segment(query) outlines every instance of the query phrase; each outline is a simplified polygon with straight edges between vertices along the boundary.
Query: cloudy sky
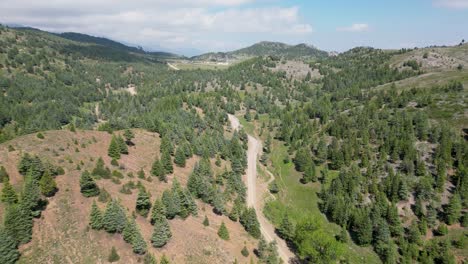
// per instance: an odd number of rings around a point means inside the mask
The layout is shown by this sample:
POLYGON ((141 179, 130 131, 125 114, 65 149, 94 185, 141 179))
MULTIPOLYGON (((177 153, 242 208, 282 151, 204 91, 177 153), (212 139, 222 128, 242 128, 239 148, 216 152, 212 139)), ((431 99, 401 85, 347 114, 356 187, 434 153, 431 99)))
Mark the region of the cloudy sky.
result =
POLYGON ((146 49, 172 51, 189 55, 209 51, 223 51, 235 49, 263 40, 287 42, 291 44, 308 43, 329 51, 343 51, 353 47, 363 45, 384 48, 396 48, 457 43, 464 38, 468 40, 468 0, 398 0, 388 1, 366 0, 330 0, 326 1, 312 0, 0 0, 0 23, 24 25, 55 32, 77 32, 106 37, 129 44, 142 46, 146 49))

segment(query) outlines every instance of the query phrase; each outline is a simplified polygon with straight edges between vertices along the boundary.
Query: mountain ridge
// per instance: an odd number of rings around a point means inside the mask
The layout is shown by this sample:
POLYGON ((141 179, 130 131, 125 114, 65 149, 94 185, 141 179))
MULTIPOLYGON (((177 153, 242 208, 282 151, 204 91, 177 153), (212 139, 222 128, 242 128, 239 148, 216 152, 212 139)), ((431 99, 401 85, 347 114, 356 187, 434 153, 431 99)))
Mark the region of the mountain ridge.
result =
POLYGON ((328 56, 328 52, 320 50, 314 46, 305 43, 301 43, 294 45, 292 45, 280 42, 268 41, 261 41, 252 45, 239 49, 227 52, 210 52, 189 58, 196 61, 204 60, 222 62, 229 60, 234 60, 248 57, 267 56, 278 56, 290 59, 313 58, 323 58, 328 56))

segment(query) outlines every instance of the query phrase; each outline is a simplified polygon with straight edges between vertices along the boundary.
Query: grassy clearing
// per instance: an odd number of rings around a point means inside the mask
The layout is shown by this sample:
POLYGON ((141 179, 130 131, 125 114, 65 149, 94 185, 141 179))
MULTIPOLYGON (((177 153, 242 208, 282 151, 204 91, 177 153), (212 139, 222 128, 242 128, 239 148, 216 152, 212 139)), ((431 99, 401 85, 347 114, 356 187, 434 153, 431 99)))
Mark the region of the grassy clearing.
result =
MULTIPOLYGON (((340 229, 338 225, 328 222, 325 217, 320 211, 318 207, 319 199, 317 195, 321 188, 320 183, 316 183, 304 185, 299 182, 301 174, 296 171, 292 162, 285 163, 284 158, 288 155, 286 146, 281 142, 273 140, 272 145, 272 152, 270 156, 272 167, 270 167, 271 172, 275 175, 280 191, 277 195, 277 199, 268 202, 263 210, 265 214, 277 227, 286 211, 294 223, 298 223, 306 219, 311 218, 321 222, 324 230, 328 233, 333 236, 339 233, 340 229)), ((374 253, 370 247, 360 247, 349 241, 345 256, 352 263, 380 263, 378 256, 374 253)), ((337 176, 338 172, 334 171, 330 171, 326 182, 329 184, 333 178, 337 176)))

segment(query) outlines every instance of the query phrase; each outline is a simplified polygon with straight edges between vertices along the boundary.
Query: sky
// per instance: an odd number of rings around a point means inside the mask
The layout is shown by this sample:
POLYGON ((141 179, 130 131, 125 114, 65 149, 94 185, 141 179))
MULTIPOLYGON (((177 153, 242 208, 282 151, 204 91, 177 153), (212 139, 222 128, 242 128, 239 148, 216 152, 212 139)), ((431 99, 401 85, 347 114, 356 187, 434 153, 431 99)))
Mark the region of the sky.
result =
POLYGON ((161 50, 174 52, 188 56, 211 51, 228 51, 244 47, 260 41, 277 41, 291 44, 306 43, 327 51, 344 51, 357 46, 370 46, 378 48, 401 48, 457 44, 463 39, 468 39, 468 0, 394 0, 390 1, 368 0, 240 0, 0 0, 0 23, 29 26, 52 32, 78 32, 112 39, 127 44, 141 46, 147 50, 161 50))

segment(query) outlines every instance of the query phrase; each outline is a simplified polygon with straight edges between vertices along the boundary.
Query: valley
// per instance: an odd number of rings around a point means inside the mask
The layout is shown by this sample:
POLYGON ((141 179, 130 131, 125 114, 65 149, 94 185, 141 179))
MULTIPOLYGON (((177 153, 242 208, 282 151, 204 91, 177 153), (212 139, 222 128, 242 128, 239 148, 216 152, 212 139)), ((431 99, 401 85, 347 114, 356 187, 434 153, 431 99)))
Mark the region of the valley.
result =
POLYGON ((191 58, 165 52, 150 52, 107 39, 76 33, 56 34, 28 28, 13 28, 0 26, 0 253, 0 263, 258 263, 262 264, 301 263, 465 263, 468 258, 467 230, 468 220, 468 146, 466 132, 468 128, 468 44, 395 50, 357 47, 341 53, 329 53, 305 44, 294 45, 263 41, 235 51, 206 53, 191 58))

